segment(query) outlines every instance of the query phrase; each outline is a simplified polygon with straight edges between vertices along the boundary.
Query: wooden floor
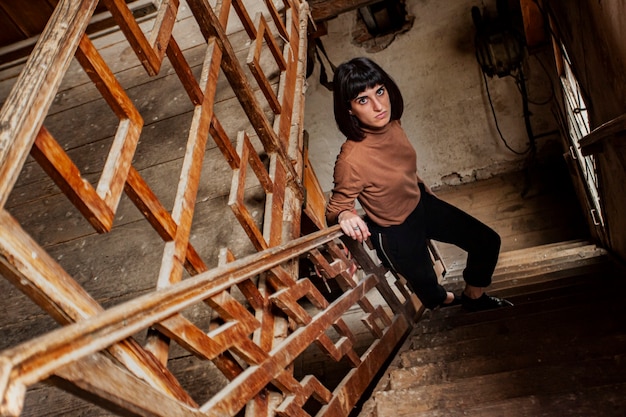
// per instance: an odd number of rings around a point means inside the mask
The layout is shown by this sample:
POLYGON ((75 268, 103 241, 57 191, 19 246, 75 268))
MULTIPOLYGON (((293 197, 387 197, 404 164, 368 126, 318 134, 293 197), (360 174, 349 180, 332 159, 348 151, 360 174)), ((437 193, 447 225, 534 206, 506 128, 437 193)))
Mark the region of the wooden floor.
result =
MULTIPOLYGON (((503 236, 503 248, 490 293, 508 298, 516 306, 494 311, 470 313, 459 307, 426 311, 364 405, 354 413, 362 417, 388 416, 437 417, 474 416, 479 417, 556 416, 624 416, 626 404, 626 275, 610 262, 604 251, 587 241, 567 183, 555 180, 562 177, 558 170, 536 167, 529 193, 522 199, 523 177, 506 176, 440 192, 440 196, 460 206, 493 226, 503 236)), ((440 245, 449 262, 444 285, 456 292, 462 291, 463 254, 451 247, 440 245)))

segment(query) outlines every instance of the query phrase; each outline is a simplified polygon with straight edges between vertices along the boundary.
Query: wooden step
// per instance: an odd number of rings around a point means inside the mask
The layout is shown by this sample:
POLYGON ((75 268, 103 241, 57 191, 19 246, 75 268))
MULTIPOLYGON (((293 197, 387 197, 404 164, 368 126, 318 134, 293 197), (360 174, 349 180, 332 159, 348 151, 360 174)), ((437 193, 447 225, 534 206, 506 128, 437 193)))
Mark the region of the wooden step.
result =
MULTIPOLYGON (((528 416, 622 416, 626 383, 626 277, 610 263, 604 251, 584 241, 569 241, 502 254, 490 291, 514 301, 514 307, 474 313, 466 312, 460 306, 426 312, 415 326, 371 397, 363 407, 359 417, 389 416, 408 417, 445 416, 509 417, 528 416)), ((458 270, 445 277, 457 277, 447 286, 461 288, 463 283, 458 270)))
POLYGON ((393 394, 388 392, 377 395, 376 401, 362 411, 358 417, 374 417, 383 416, 406 417, 544 417, 588 417, 592 416, 613 417, 624 417, 624 411, 621 406, 626 388, 626 384, 622 383, 608 386, 599 386, 580 389, 573 393, 541 393, 538 386, 534 384, 537 393, 529 395, 490 401, 478 402, 474 399, 484 394, 479 387, 470 388, 466 397, 469 401, 458 400, 454 403, 445 403, 445 407, 434 409, 425 409, 423 400, 417 397, 418 393, 407 391, 402 393, 403 397, 411 400, 411 404, 403 404, 395 398, 393 394))
MULTIPOLYGON (((487 313, 467 313, 459 308, 456 313, 445 317, 437 317, 433 314, 416 325, 407 342, 412 355, 420 358, 421 363, 427 362, 421 352, 413 353, 413 351, 427 349, 440 350, 455 343, 465 343, 467 339, 480 344, 485 340, 492 344, 494 338, 514 338, 543 337, 543 332, 559 334, 568 331, 579 333, 587 331, 595 337, 600 337, 602 331, 615 331, 621 324, 613 316, 625 316, 623 309, 617 308, 613 305, 599 306, 595 303, 585 306, 586 296, 578 295, 563 298, 562 300, 546 300, 536 303, 530 303, 487 313), (574 320, 579 325, 574 329, 568 329, 574 320)), ((403 352, 400 356, 403 366, 411 366, 412 362, 405 363, 403 359, 409 355, 403 352)))
MULTIPOLYGON (((593 272, 601 272, 608 261, 608 256, 605 250, 594 245, 580 241, 570 241, 541 246, 533 248, 502 253, 493 275, 493 282, 489 291, 501 291, 514 287, 518 287, 557 280, 577 275, 593 272)), ((443 280, 443 284, 452 291, 457 290, 464 286, 462 275, 464 264, 452 269, 448 268, 446 275, 443 280)))
MULTIPOLYGON (((541 265, 554 263, 566 259, 578 258, 583 259, 594 257, 603 257, 607 255, 606 250, 600 248, 595 245, 583 240, 571 240, 566 241, 506 252, 501 252, 496 269, 495 274, 503 273, 510 270, 521 269, 531 266, 541 265)), ((447 267, 447 278, 459 276, 465 266, 464 261, 463 264, 457 264, 453 267, 447 267)))

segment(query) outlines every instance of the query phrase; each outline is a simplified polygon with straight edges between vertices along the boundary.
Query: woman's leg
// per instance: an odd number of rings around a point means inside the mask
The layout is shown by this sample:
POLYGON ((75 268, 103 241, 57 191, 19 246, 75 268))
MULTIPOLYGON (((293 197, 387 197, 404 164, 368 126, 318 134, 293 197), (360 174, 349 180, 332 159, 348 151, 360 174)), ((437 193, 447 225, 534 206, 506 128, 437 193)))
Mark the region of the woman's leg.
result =
POLYGON ((381 261, 388 267, 393 269, 407 279, 409 285, 425 307, 432 309, 443 303, 448 295, 446 291, 438 282, 437 276, 434 270, 426 242, 423 209, 420 204, 402 225, 381 228, 374 225, 370 228, 372 232, 371 240, 381 261))
POLYGON ((427 193, 422 193, 422 201, 425 211, 425 216, 428 220, 426 224, 426 237, 431 239, 456 245, 467 252, 467 261, 463 276, 467 285, 463 295, 470 309, 484 309, 502 307, 511 304, 507 301, 484 295, 484 288, 491 284, 491 279, 498 259, 501 243, 500 236, 491 228, 465 212, 427 193), (479 299, 481 302, 472 307, 472 299, 479 299))
POLYGON ((456 245, 467 252, 467 262, 463 275, 466 282, 471 285, 478 287, 487 287, 491 282, 491 277, 497 263, 501 242, 500 236, 492 229, 475 218, 454 206, 427 193, 422 193, 422 201, 425 211, 425 217, 429 220, 425 221, 426 232, 426 238, 456 245))

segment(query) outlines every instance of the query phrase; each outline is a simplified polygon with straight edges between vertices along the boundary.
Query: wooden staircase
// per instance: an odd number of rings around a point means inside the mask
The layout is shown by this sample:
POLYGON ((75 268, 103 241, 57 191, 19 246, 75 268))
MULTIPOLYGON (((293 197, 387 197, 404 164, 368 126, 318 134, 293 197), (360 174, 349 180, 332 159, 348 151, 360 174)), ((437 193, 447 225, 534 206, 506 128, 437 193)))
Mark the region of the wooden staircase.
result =
MULTIPOLYGON (((458 307, 437 310, 424 314, 402 347, 368 401, 362 407, 359 417, 406 416, 416 417, 427 416, 508 416, 623 416, 626 402, 626 307, 624 303, 626 282, 610 261, 605 251, 584 241, 576 240, 540 246, 503 253, 495 274, 491 293, 508 298, 515 307, 485 312, 469 313, 458 307)), ((445 280, 448 287, 460 292, 462 281, 459 268, 449 272, 445 280)))

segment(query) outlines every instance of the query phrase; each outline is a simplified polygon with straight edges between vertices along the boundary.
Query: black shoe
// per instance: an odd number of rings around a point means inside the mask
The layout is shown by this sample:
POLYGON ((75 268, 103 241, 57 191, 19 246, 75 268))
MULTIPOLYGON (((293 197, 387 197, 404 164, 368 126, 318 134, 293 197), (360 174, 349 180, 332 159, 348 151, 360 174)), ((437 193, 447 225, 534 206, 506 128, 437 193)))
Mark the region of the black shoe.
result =
POLYGON ((464 309, 472 312, 495 309, 504 307, 508 307, 513 306, 513 303, 505 299, 490 296, 485 293, 481 294, 483 295, 477 299, 472 299, 467 296, 463 292, 461 299, 462 304, 464 309))
POLYGON ((462 301, 461 297, 455 294, 454 293, 454 298, 451 302, 447 303, 442 302, 442 303, 439 304, 439 307, 442 308, 454 306, 459 305, 463 302, 462 301))

